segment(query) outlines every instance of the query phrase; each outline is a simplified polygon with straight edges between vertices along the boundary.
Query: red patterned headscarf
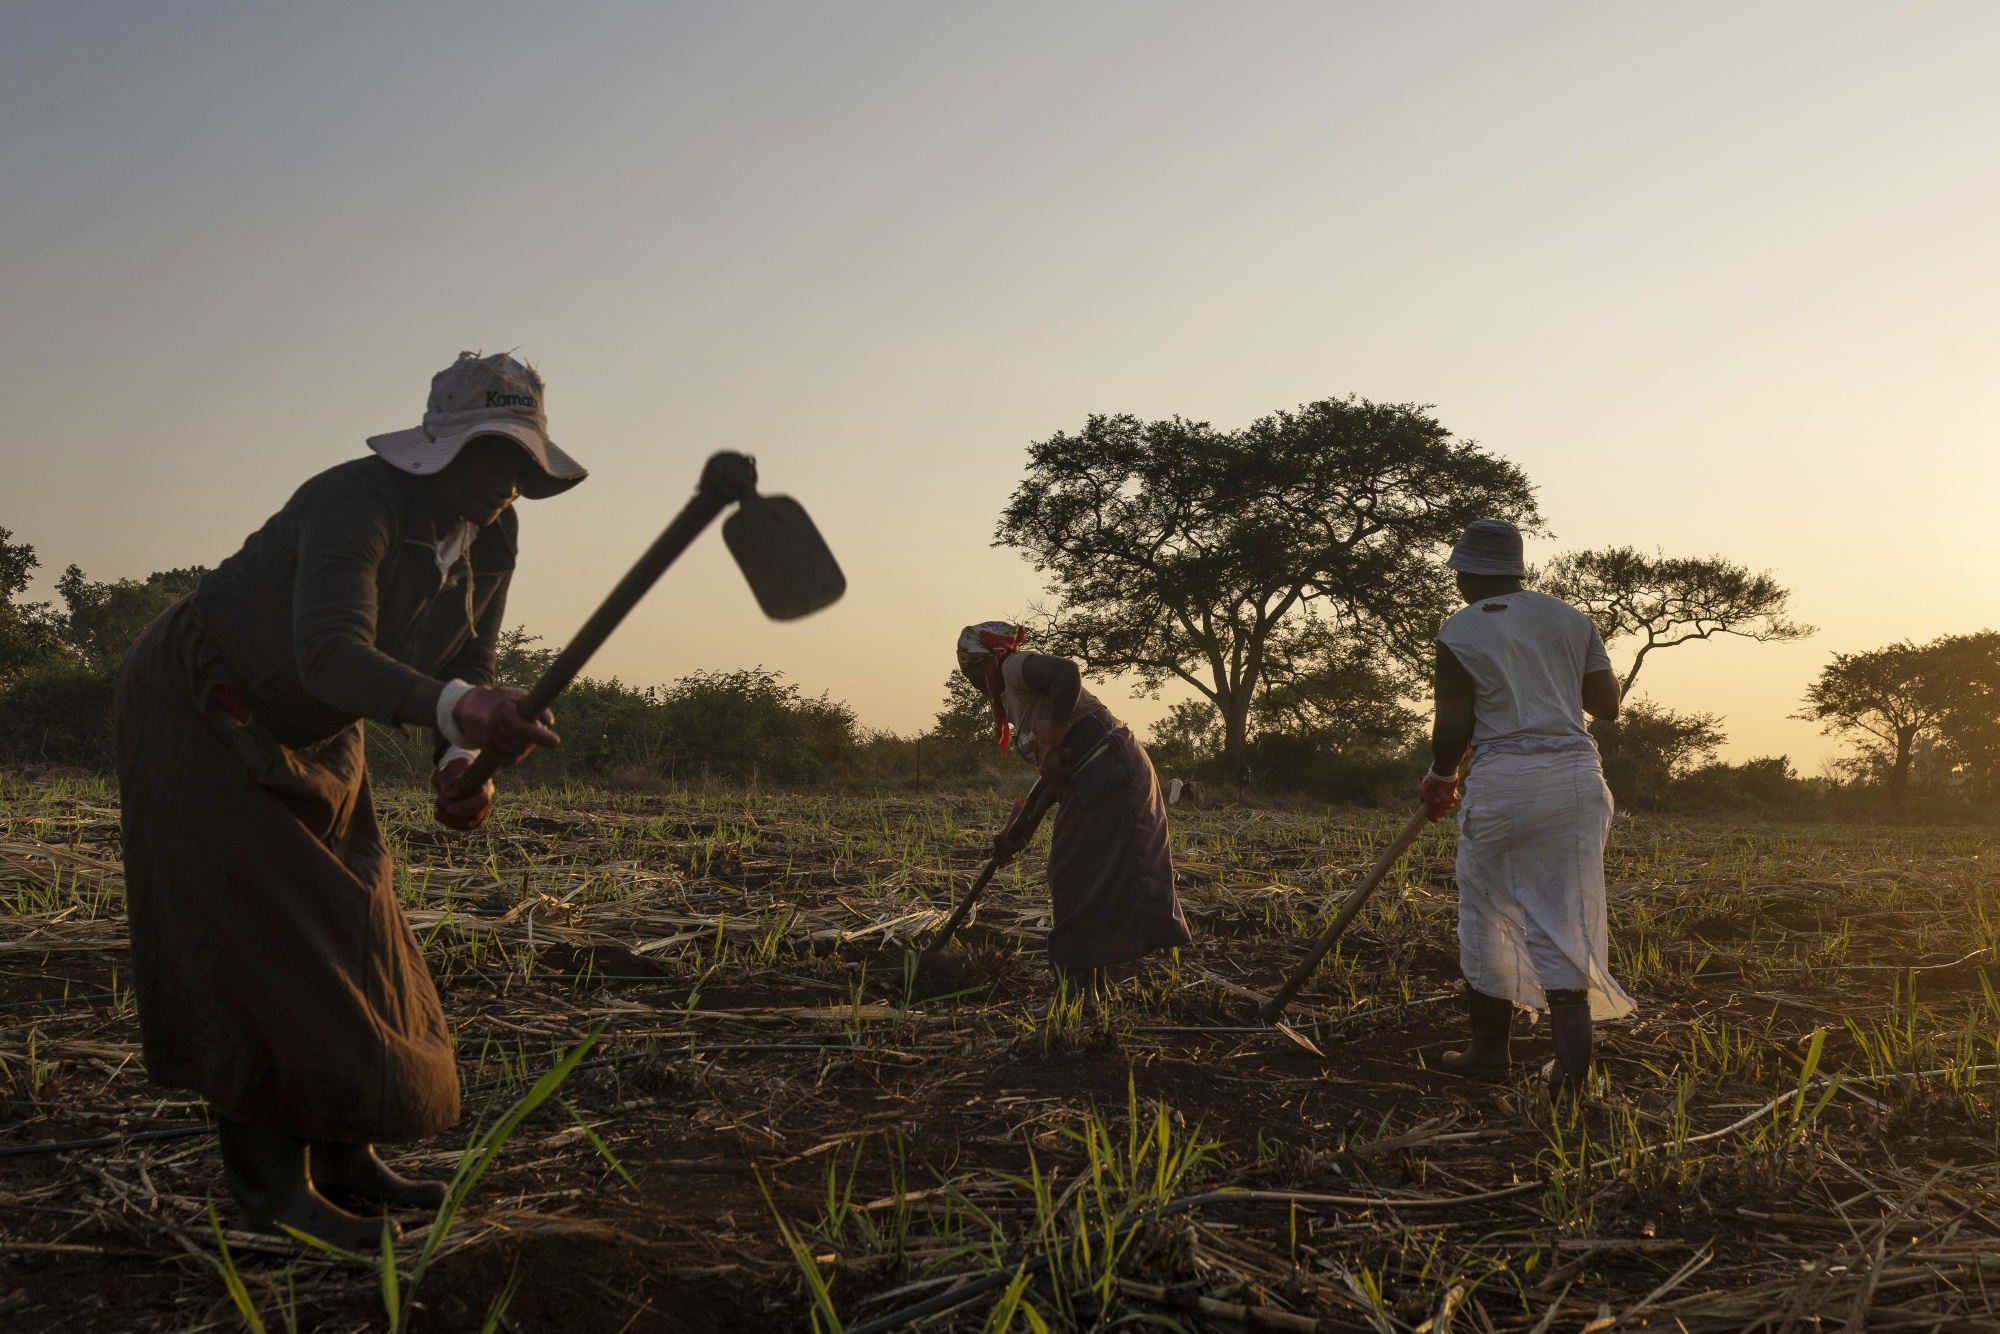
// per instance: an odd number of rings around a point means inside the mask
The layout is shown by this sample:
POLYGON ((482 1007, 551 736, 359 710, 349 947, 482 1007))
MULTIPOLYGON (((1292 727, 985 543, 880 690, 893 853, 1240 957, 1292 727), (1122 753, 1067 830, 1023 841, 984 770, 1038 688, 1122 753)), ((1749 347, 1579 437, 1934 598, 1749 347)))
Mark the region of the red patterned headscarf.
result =
POLYGON ((999 673, 1001 665, 1008 655, 1019 650, 1026 637, 1025 627, 1005 621, 990 621, 965 627, 958 640, 957 655, 961 671, 969 671, 982 660, 986 692, 994 717, 996 739, 1003 754, 1008 749, 1011 737, 1011 727, 1002 702, 1003 694, 999 673))

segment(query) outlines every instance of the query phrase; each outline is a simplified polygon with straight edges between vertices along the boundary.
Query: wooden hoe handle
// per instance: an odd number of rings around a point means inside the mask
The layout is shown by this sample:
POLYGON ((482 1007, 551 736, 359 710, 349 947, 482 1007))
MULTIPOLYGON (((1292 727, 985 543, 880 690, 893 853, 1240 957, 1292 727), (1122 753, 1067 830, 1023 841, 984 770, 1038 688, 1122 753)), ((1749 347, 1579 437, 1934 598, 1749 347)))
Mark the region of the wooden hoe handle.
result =
MULTIPOLYGON (((974 904, 1003 862, 999 855, 990 858, 968 891, 933 940, 923 948, 926 953, 942 949, 953 937, 965 920, 974 904)), ((1018 822, 1027 836, 1031 837, 1055 800, 1058 786, 1043 778, 1038 779, 1011 823, 1018 822)))
MULTIPOLYGON (((523 719, 535 719, 576 678, 587 662, 672 563, 729 504, 754 496, 757 478, 754 461, 742 454, 724 451, 708 459, 695 495, 612 591, 517 705, 523 719)), ((458 780, 454 794, 462 798, 474 794, 502 766, 487 754, 481 754, 458 780)))
POLYGON ((1310 954, 1272 998, 1257 1011, 1259 1022, 1275 1022, 1334 946, 1368 898, 1393 866, 1414 843, 1430 821, 1425 808, 1419 807, 1393 841, 1380 855, 1364 880, 1347 896, 1334 920, 1318 939, 1310 954))

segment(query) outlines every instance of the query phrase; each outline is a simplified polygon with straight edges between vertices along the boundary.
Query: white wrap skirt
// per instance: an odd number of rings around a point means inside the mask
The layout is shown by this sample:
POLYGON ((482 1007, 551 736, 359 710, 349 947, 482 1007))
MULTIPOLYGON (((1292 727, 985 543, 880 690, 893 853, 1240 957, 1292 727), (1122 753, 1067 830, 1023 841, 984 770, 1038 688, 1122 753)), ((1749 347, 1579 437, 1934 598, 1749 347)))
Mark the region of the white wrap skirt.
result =
POLYGON ((1636 1005, 1610 975, 1603 858, 1613 809, 1596 751, 1586 743, 1580 748, 1525 754, 1480 750, 1468 775, 1458 819, 1460 831, 1456 861, 1462 970, 1471 988, 1536 1009, 1547 1009, 1547 990, 1587 990, 1594 1019, 1626 1016, 1636 1005))

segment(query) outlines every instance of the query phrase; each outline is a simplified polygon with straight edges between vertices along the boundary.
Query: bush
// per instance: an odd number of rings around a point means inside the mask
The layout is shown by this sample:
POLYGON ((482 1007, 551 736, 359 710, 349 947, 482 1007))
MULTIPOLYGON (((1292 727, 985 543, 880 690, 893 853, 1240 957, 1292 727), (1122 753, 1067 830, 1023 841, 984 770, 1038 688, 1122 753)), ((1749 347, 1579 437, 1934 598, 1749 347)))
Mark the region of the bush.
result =
MULTIPOLYGON (((812 787, 852 770, 863 742, 850 707, 825 697, 806 697, 776 673, 756 668, 732 672, 698 673, 665 687, 634 688, 615 680, 579 679, 556 701, 557 729, 565 743, 556 750, 538 750, 517 768, 528 783, 647 778, 687 783, 709 779, 812 787)), ((417 782, 429 775, 431 732, 422 730, 406 734, 371 724, 368 734, 370 762, 379 775, 417 782)), ((505 645, 497 677, 504 684, 526 683, 553 654, 527 647, 533 642, 516 632, 505 645)))
POLYGON ((683 779, 711 774, 744 782, 765 781, 807 785, 827 780, 852 764, 859 739, 853 709, 826 696, 805 698, 796 685, 780 685, 778 675, 757 668, 723 673, 698 673, 658 693, 658 760, 669 775, 683 779))
POLYGON ((1709 762, 1673 782, 1668 793, 1668 804, 1677 809, 1709 810, 1771 814, 1799 814, 1808 804, 1824 797, 1820 787, 1799 778, 1786 755, 1753 759, 1738 765, 1709 762))
POLYGON ((1186 780, 1222 781, 1224 730, 1218 710, 1204 698, 1179 701, 1171 706, 1167 715, 1155 724, 1145 744, 1155 767, 1163 777, 1180 777, 1186 780))
MULTIPOLYGON (((612 680, 577 679, 556 702, 557 730, 565 742, 558 750, 534 752, 518 769, 530 783, 646 779, 686 782, 713 779, 733 782, 812 786, 853 771, 864 743, 851 708, 824 695, 812 698, 760 667, 730 672, 697 673, 664 687, 637 688, 612 680)), ((518 628, 503 633, 496 660, 495 681, 501 685, 529 688, 559 653, 540 644, 539 639, 518 628)), ((414 767, 405 747, 385 731, 371 738, 371 764, 379 749, 386 769, 402 774, 414 767)), ((424 750, 420 763, 427 774, 430 754, 424 750)))
POLYGON ((1679 713, 1643 699, 1627 701, 1617 720, 1592 722, 1590 730, 1599 747, 1607 783, 1620 807, 1653 807, 1665 802, 1672 784, 1706 762, 1712 762, 1716 750, 1727 740, 1716 715, 1679 713))
POLYGON ((56 584, 68 610, 63 620, 65 641, 87 666, 106 672, 115 672, 127 651, 155 618, 193 590, 206 572, 205 566, 155 572, 144 580, 122 579, 106 583, 88 580, 78 566, 71 564, 56 584))
POLYGON ((107 770, 112 765, 114 676, 110 671, 98 671, 67 661, 52 661, 30 669, 14 678, 0 693, 0 757, 15 763, 53 763, 107 770))
MULTIPOLYGON (((1350 804, 1398 804, 1407 800, 1428 766, 1428 755, 1403 715, 1384 712, 1380 722, 1369 720, 1364 727, 1349 717, 1345 736, 1274 710, 1258 710, 1260 717, 1281 725, 1260 727, 1248 743, 1246 754, 1254 788, 1269 795, 1284 794, 1350 804)), ((1177 702, 1154 727, 1146 746, 1163 779, 1178 777, 1199 782, 1218 792, 1233 790, 1238 778, 1223 756, 1224 731, 1218 712, 1204 699, 1177 702)))
POLYGON ((114 678, 122 656, 156 615, 193 588, 203 572, 200 568, 156 572, 143 581, 91 582, 76 565, 69 566, 56 584, 67 608, 60 614, 44 603, 26 604, 16 600, 39 562, 31 546, 9 543, 10 532, 0 528, 0 684, 0 759, 15 763, 71 765, 102 770, 112 767, 114 678))
POLYGON ((40 563, 31 544, 9 542, 11 531, 0 527, 0 685, 12 681, 22 673, 66 656, 62 618, 46 603, 22 603, 16 599, 27 589, 33 571, 40 563))
POLYGON ((1250 743, 1249 754, 1255 785, 1263 791, 1294 793, 1332 803, 1398 806, 1411 806, 1417 788, 1430 763, 1429 747, 1335 749, 1313 735, 1281 732, 1261 734, 1250 743))

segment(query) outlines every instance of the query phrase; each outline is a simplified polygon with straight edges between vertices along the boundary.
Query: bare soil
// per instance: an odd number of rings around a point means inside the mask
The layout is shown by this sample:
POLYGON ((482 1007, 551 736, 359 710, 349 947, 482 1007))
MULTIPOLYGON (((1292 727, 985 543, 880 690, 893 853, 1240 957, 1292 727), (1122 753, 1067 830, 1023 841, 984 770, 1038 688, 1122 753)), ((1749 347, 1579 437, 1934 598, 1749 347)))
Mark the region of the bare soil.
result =
MULTIPOLYGON (((1674 1324, 1691 1331, 1794 1324, 2000 1330, 1985 1287, 2000 1277, 2000 1003, 1991 992, 1997 905, 1989 833, 1620 821, 1609 863, 1620 974, 1642 1009, 1598 1031, 1604 1088, 1581 1112, 1550 1108, 1538 1088, 1547 1027, 1517 1028, 1515 1079, 1475 1085, 1436 1072, 1436 1055, 1461 1040, 1448 825, 1426 836, 1291 1013, 1298 1040, 1251 1019, 1401 819, 1395 812, 1176 811, 1176 857, 1196 946, 1122 970, 1091 1012, 1057 1006, 1038 945, 1048 923, 1036 854, 1002 876, 958 946, 912 970, 905 959, 979 865, 981 840, 1005 803, 990 794, 871 800, 723 793, 659 797, 547 791, 512 795, 490 829, 466 838, 430 829, 415 795, 388 799, 408 905, 457 1033, 469 1115, 452 1133, 385 1151, 408 1172, 448 1174, 474 1128, 601 1025, 586 1064, 510 1140, 423 1280, 413 1330, 481 1330, 500 1293, 519 1282, 495 1329, 600 1331, 806 1329, 815 1319, 809 1265, 849 1328, 1070 1239, 1077 1200, 1122 1201, 1127 1221, 1156 1199, 1136 1187, 1072 1192, 1066 1214, 1036 1205, 1036 1175, 1056 1198, 1092 1177, 1091 1127, 1205 1148, 1168 1193, 1292 1191, 1347 1201, 1214 1203, 1138 1226, 1102 1291, 1080 1292, 1044 1275, 1021 1294, 1054 1329, 1158 1315, 1189 1329, 1531 1330, 1674 1324)), ((197 1101, 145 1081, 125 973, 114 797, 99 787, 9 781, 0 797, 0 1149, 203 1124, 197 1101)), ((212 1137, 0 1157, 0 1316, 9 1330, 176 1331, 246 1327, 224 1284, 208 1207, 232 1224, 212 1137)), ((229 1231, 230 1258, 268 1329, 386 1330, 379 1275, 275 1240, 229 1231)), ((922 1327, 980 1329, 999 1297, 988 1293, 922 1327)), ((428 1220, 405 1217, 405 1271, 428 1220)))

